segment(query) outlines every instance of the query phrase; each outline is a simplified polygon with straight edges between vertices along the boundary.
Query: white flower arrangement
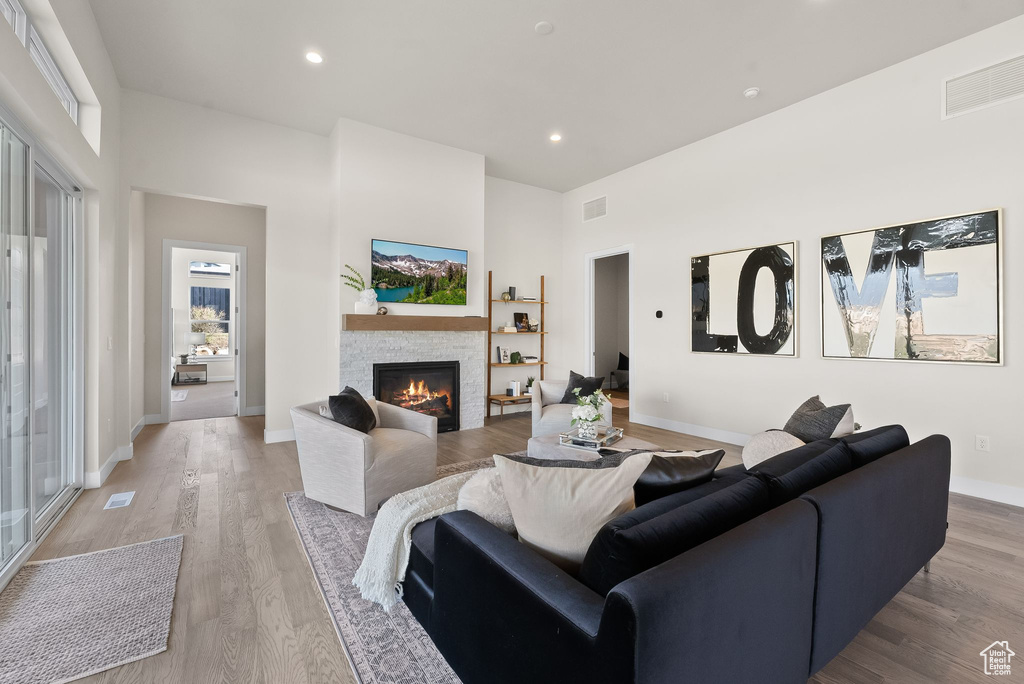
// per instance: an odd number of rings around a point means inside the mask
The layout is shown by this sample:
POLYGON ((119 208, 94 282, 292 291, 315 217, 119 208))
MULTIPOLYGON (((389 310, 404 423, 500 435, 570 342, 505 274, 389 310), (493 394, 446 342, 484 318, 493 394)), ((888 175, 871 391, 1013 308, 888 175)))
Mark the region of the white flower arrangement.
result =
POLYGON ((600 410, 609 399, 600 389, 596 391, 591 395, 585 396, 580 396, 580 388, 575 388, 574 393, 577 397, 577 404, 572 410, 571 414, 572 418, 571 425, 575 426, 578 423, 593 423, 601 418, 601 414, 600 410))

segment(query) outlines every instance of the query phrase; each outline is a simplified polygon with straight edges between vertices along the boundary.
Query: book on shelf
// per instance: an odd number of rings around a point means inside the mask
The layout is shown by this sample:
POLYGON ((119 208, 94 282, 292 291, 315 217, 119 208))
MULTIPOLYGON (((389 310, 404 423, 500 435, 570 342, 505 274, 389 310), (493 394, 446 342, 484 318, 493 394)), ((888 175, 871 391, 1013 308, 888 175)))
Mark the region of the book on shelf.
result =
POLYGON ((520 301, 527 302, 529 302, 538 301, 538 297, 530 296, 523 296, 520 301))
POLYGON ((498 328, 498 332, 505 333, 513 333, 518 332, 516 326, 502 326, 498 328))

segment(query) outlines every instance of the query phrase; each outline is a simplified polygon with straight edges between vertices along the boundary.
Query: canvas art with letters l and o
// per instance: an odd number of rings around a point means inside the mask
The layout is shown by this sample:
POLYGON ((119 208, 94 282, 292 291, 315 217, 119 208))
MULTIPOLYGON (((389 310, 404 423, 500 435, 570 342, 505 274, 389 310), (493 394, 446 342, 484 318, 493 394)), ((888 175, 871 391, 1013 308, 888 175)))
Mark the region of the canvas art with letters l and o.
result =
POLYGON ((791 357, 796 355, 796 271, 797 243, 790 242, 694 257, 691 262, 691 334, 693 352, 758 354, 791 357))
POLYGON ((980 212, 821 238, 822 326, 822 356, 829 358, 842 358, 998 364, 1002 362, 1001 315, 1000 210, 980 212))

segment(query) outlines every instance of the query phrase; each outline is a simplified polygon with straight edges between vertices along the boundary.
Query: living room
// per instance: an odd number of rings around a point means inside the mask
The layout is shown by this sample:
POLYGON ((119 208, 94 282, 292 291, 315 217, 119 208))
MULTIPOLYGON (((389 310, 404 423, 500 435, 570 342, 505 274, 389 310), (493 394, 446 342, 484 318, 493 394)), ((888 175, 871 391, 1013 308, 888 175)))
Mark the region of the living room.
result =
MULTIPOLYGON (((9 681, 131 680, 204 681, 765 681, 971 681, 1012 670, 1012 646, 1023 643, 1024 471, 1011 431, 1020 401, 1018 240, 1024 161, 1024 0, 887 3, 802 0, 781 6, 656 3, 644 7, 301 2, 289 8, 263 3, 0 0, 0 127, 5 299, 1 409, 16 417, 3 433, 0 635, 22 634, 16 656, 0 663, 9 681), (188 248, 214 262, 218 246, 248 249, 247 280, 236 281, 223 321, 245 300, 245 376, 211 418, 173 417, 174 368, 214 364, 195 355, 212 347, 207 320, 176 321, 162 300, 174 250, 188 248), (54 657, 60 620, 35 620, 26 606, 58 600, 39 570, 66 568, 58 583, 103 586, 107 549, 134 582, 158 575, 163 584, 141 586, 127 615, 105 588, 69 602, 112 625, 146 621, 144 645, 110 629, 90 653, 54 657), (624 528, 672 501, 682 522, 643 528, 676 541, 648 550, 624 528), (768 462, 795 451, 821 472, 799 486, 768 462), (753 503, 742 511, 704 512, 720 491, 753 503), (657 651, 670 633, 700 633, 673 657, 657 651), (383 276, 382 265, 410 258, 421 265, 383 276), (600 281, 604 261, 615 260, 618 280, 600 281), (19 356, 20 339, 51 341, 19 356), (673 616, 647 612, 660 595, 673 616), (621 558, 660 558, 626 570, 621 558), (749 655, 714 670, 737 647, 749 655), (36 204, 18 214, 19 192, 36 204), (614 310, 615 335, 600 328, 614 310)), ((70 622, 91 634, 81 611, 70 622)))

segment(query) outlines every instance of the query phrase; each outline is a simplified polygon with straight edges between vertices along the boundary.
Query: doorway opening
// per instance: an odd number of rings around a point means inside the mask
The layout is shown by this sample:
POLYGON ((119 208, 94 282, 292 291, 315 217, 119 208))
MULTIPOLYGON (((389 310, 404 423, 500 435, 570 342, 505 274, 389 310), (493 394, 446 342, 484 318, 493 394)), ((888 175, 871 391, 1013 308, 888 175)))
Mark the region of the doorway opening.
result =
POLYGON ((244 338, 245 247, 164 240, 164 260, 165 341, 171 356, 166 393, 167 419, 173 421, 239 416, 244 376, 245 349, 244 338))
POLYGON ((633 374, 631 367, 631 358, 633 343, 631 247, 626 246, 587 255, 589 271, 590 321, 588 326, 590 343, 590 376, 604 377, 604 390, 611 398, 614 412, 627 419, 632 414, 629 399, 633 374))

